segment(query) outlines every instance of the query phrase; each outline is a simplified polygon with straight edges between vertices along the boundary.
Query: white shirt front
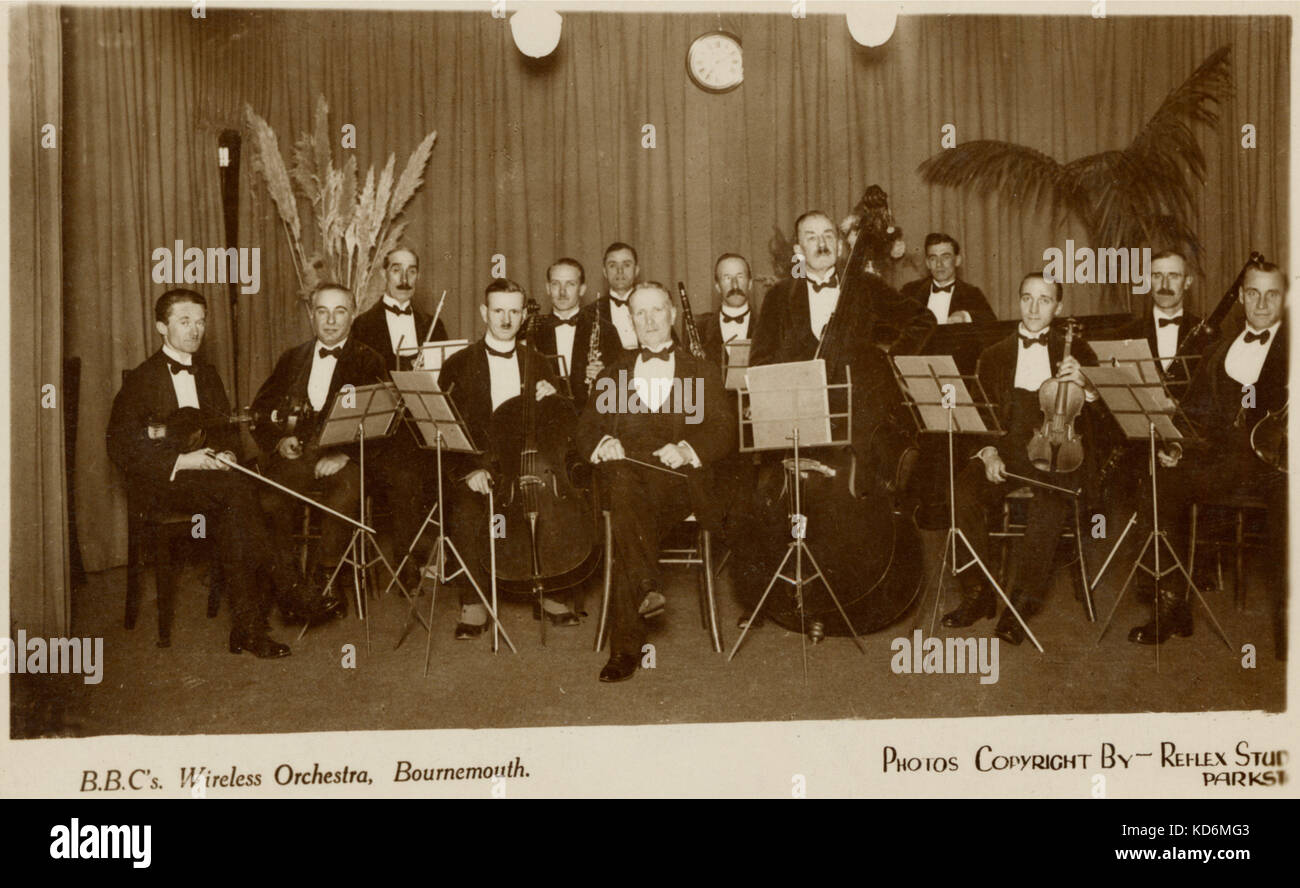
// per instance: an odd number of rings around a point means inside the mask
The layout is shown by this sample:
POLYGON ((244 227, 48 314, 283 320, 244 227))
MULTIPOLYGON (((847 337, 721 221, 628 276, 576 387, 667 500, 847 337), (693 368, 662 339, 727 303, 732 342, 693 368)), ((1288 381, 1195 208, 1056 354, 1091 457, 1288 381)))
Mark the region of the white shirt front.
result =
POLYGON ((820 341, 826 326, 835 310, 840 292, 838 284, 833 287, 823 287, 819 291, 814 289, 813 283, 823 283, 835 275, 834 269, 830 269, 819 278, 813 276, 810 271, 807 281, 810 327, 815 337, 820 341))
POLYGON ((418 348, 419 342, 413 309, 409 301, 404 306, 385 294, 382 300, 384 305, 404 309, 410 313, 399 315, 385 308, 384 313, 390 338, 390 342, 394 354, 399 354, 399 348, 405 350, 418 348))
MULTIPOLYGON (((308 382, 308 396, 314 411, 319 412, 325 409, 333 374, 338 362, 336 354, 324 358, 320 357, 320 350, 327 347, 317 339, 313 344, 312 359, 312 365, 308 382)), ((346 339, 334 345, 331 349, 341 349, 346 343, 346 339)))
POLYGON ((1158 354, 1155 356, 1160 358, 1162 366, 1167 372, 1177 351, 1179 332, 1181 328, 1181 324, 1167 324, 1162 327, 1159 323, 1160 319, 1181 318, 1184 312, 1180 307, 1174 315, 1165 314, 1163 310, 1157 306, 1153 308, 1153 324, 1155 325, 1158 354))
MULTIPOLYGON (((512 353, 509 357, 500 357, 487 351, 488 364, 490 375, 490 386, 493 410, 497 409, 504 402, 520 395, 521 381, 517 352, 512 353)), ((515 351, 517 340, 499 341, 489 333, 485 335, 485 344, 498 352, 515 351)))
MULTIPOLYGON (((176 396, 178 407, 200 407, 197 393, 195 371, 170 373, 170 365, 169 370, 174 391, 176 396)), ((192 368, 192 355, 172 348, 170 345, 164 344, 162 348, 165 355, 177 362, 192 368)))
POLYGON ((1247 333, 1255 334, 1248 324, 1230 346, 1225 357, 1225 370, 1227 375, 1243 386, 1256 384, 1269 351, 1276 340, 1281 323, 1280 319, 1267 329, 1268 335, 1267 343, 1257 339, 1249 343, 1244 340, 1247 333))
POLYGON ((951 303, 955 290, 955 279, 947 284, 945 292, 935 292, 944 288, 936 282, 932 281, 927 307, 936 318, 939 324, 947 324, 951 303))
POLYGON ((664 348, 669 350, 667 360, 656 360, 646 361, 640 355, 635 359, 633 373, 633 387, 641 401, 647 405, 654 411, 658 411, 671 394, 675 368, 675 355, 670 347, 671 343, 665 343, 664 348))
POLYGON ((627 298, 631 294, 625 294, 621 301, 611 290, 609 299, 611 320, 619 334, 622 345, 625 349, 634 349, 638 347, 638 341, 627 302, 627 298))
MULTIPOLYGON (((572 373, 573 367, 572 358, 576 327, 569 324, 558 324, 554 327, 557 353, 564 358, 564 366, 567 373, 572 373)), ((562 315, 558 311, 553 313, 562 320, 567 320, 577 317, 580 308, 574 308, 566 315, 562 315)))
POLYGON ((1048 328, 1031 335, 1021 323, 1018 329, 1019 335, 1030 338, 1043 337, 1043 344, 1027 345, 1017 337, 1016 344, 1016 364, 1014 388, 1037 392, 1045 381, 1052 376, 1051 362, 1046 340, 1048 328))
POLYGON ((749 327, 752 314, 748 305, 738 308, 734 308, 724 305, 720 308, 719 319, 719 326, 721 338, 724 343, 734 339, 744 340, 749 338, 749 327), (738 322, 729 321, 729 317, 744 314, 744 318, 738 322))

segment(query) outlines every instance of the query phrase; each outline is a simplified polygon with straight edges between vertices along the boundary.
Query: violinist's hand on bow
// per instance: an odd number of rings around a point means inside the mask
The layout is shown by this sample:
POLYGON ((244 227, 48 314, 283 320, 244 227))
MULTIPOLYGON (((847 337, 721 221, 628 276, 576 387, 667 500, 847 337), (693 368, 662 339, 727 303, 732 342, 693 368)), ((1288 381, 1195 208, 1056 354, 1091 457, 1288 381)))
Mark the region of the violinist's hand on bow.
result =
POLYGON ((490 491, 492 486, 490 473, 485 469, 477 469, 464 479, 471 490, 482 495, 487 495, 490 491))
POLYGON ((331 453, 319 458, 314 468, 314 477, 318 479, 331 476, 339 472, 350 459, 347 453, 331 453))
POLYGON ((980 451, 979 458, 984 462, 986 479, 992 483, 1003 483, 1007 480, 1005 475, 1006 465, 996 449, 990 446, 980 451))
POLYGON ((536 400, 540 401, 546 397, 557 394, 556 388, 547 380, 538 380, 536 384, 536 400))
POLYGON ((1181 446, 1177 442, 1173 442, 1168 445, 1163 446, 1158 449, 1156 453, 1159 464, 1165 468, 1175 468, 1179 463, 1183 454, 1181 446))
MULTIPOLYGON (((205 448, 178 455, 175 465, 176 471, 199 470, 221 470, 228 471, 229 467, 218 460, 215 453, 210 449, 205 448)), ((222 454, 229 455, 233 460, 233 454, 222 454)))
POLYGON ((276 449, 280 456, 286 459, 297 459, 302 455, 303 449, 301 443, 297 437, 292 435, 282 438, 278 443, 276 449))
POLYGON ((677 469, 690 462, 690 458, 681 446, 677 444, 670 443, 664 445, 652 453, 666 466, 672 469, 677 469))

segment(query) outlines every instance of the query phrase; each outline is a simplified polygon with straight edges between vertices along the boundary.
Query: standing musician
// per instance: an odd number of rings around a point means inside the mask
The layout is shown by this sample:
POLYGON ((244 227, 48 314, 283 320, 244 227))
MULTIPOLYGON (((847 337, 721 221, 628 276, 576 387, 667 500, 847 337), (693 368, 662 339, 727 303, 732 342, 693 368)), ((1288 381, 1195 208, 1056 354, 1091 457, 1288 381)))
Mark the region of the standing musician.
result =
POLYGON ((589 341, 594 313, 582 311, 582 300, 587 290, 584 267, 575 259, 566 257, 557 260, 547 270, 547 290, 551 303, 551 311, 542 317, 542 322, 536 342, 529 344, 545 356, 558 356, 562 358, 569 392, 577 409, 581 409, 587 397, 587 386, 585 357, 589 341), (583 365, 580 369, 575 363, 583 359, 583 365))
MULTIPOLYGON (((444 341, 449 337, 441 317, 437 321, 414 305, 413 297, 420 275, 419 258, 411 248, 397 247, 389 252, 383 259, 386 287, 382 300, 356 317, 351 334, 384 358, 387 371, 412 369, 415 352, 400 354, 426 341, 444 341)), ((397 429, 390 438, 378 444, 368 462, 372 474, 392 513, 393 549, 399 553, 406 548, 422 527, 424 518, 436 495, 432 485, 436 474, 435 457, 429 449, 422 448, 414 429, 397 429)), ((427 553, 428 540, 422 540, 421 545, 403 572, 402 582, 409 587, 418 585, 418 565, 427 553)))
POLYGON ((752 283, 749 262, 737 253, 724 253, 715 261, 713 287, 720 300, 719 311, 700 315, 696 319, 703 347, 708 358, 721 369, 725 369, 726 361, 725 343, 734 340, 749 340, 757 326, 757 312, 751 307, 752 283))
POLYGON ((1183 334, 1198 324, 1201 318, 1184 307, 1185 298, 1194 280, 1185 257, 1176 251, 1163 251, 1153 256, 1150 265, 1150 288, 1152 304, 1141 316, 1119 331, 1119 337, 1127 339, 1147 339, 1152 356, 1161 359, 1159 366, 1161 374, 1167 381, 1185 383, 1189 378, 1184 362, 1173 362, 1183 334))
POLYGON ((231 605, 230 652, 249 651, 261 659, 288 656, 289 648, 269 637, 266 618, 272 596, 263 584, 270 579, 282 607, 314 620, 328 615, 324 603, 308 603, 311 597, 297 579, 287 559, 276 556, 252 480, 230 470, 215 455, 234 461, 238 438, 236 426, 221 424, 231 410, 223 385, 214 367, 197 355, 205 334, 206 300, 198 292, 176 288, 163 294, 155 304, 155 327, 164 340, 161 349, 128 373, 114 401, 105 439, 111 461, 125 472, 137 500, 156 508, 203 514, 212 527, 231 605), (182 453, 168 440, 155 438, 149 430, 185 406, 198 409, 213 424, 205 437, 208 446, 182 453))
MULTIPOLYGON (((1095 356, 1086 344, 1075 340, 1070 357, 1063 356, 1063 334, 1050 324, 1062 311, 1063 289, 1059 282, 1047 282, 1041 272, 1030 273, 1020 283, 1021 324, 1016 334, 990 346, 980 356, 976 372, 985 395, 993 404, 1006 435, 981 449, 956 479, 956 522, 986 565, 992 563, 986 513, 1000 502, 1008 490, 1006 471, 1066 488, 1082 487, 1085 469, 1060 474, 1037 470, 1028 459, 1027 446, 1044 419, 1039 404, 1039 389, 1051 376, 1083 386, 1088 404, 1097 400, 1097 393, 1083 375, 1080 367, 1096 365, 1095 356)), ((1017 585, 1010 593, 1012 603, 1026 621, 1040 610, 1047 591, 1061 531, 1073 511, 1069 495, 1035 487, 1029 506, 1026 531, 1017 552, 1017 585)), ((963 594, 959 606, 943 617, 943 626, 964 627, 996 613, 997 598, 980 570, 974 566, 959 575, 963 594)), ((994 629, 998 638, 1016 646, 1024 640, 1024 629, 1007 608, 994 629)), ((1090 409, 1086 404, 1080 422, 1086 423, 1090 409)))
MULTIPOLYGON (((353 293, 338 283, 326 282, 317 285, 308 297, 313 338, 284 352, 254 398, 254 411, 269 410, 307 401, 313 414, 286 435, 261 425, 252 432, 267 459, 266 476, 345 515, 357 515, 360 501, 359 443, 320 449, 314 441, 335 398, 345 384, 357 387, 381 382, 386 375, 383 357, 351 335, 355 306, 353 293)), ((308 571, 328 576, 346 548, 353 528, 339 519, 323 515, 319 551, 308 571)), ((264 507, 272 519, 278 539, 289 540, 299 508, 297 502, 271 489, 262 495, 264 507)))
MULTIPOLYGON (((495 279, 486 287, 480 313, 488 328, 481 339, 448 358, 439 375, 439 389, 448 392, 469 429, 470 437, 482 455, 455 455, 454 471, 462 481, 447 490, 451 510, 448 530, 471 575, 485 592, 487 588, 480 565, 488 551, 489 526, 486 497, 492 486, 497 459, 490 433, 490 422, 493 411, 506 402, 521 395, 522 351, 531 347, 516 343, 524 317, 525 294, 521 286, 510 279, 495 279)), ((460 641, 480 637, 487 623, 488 611, 468 583, 461 593, 461 612, 454 636, 460 641)), ((564 627, 576 626, 581 622, 568 603, 545 598, 543 604, 547 619, 554 625, 564 627)), ((538 379, 534 393, 537 400, 557 395, 557 380, 542 356, 533 349, 536 366, 546 368, 546 379, 538 379)))
POLYGON ((658 545, 663 532, 693 513, 705 529, 717 530, 721 518, 719 504, 711 489, 709 468, 735 448, 735 418, 716 367, 674 344, 672 332, 677 313, 667 289, 656 281, 638 284, 628 298, 640 349, 609 364, 596 380, 575 437, 578 450, 596 464, 608 500, 613 528, 615 577, 611 598, 610 658, 598 677, 605 682, 624 681, 635 674, 646 633, 645 620, 659 615, 665 609, 658 568, 658 545), (660 464, 673 472, 656 469, 660 464))
MULTIPOLYGON (((1285 659, 1287 479, 1265 465, 1252 449, 1250 433, 1267 411, 1280 409, 1288 401, 1289 339, 1283 313, 1288 285, 1285 273, 1272 263, 1260 261, 1247 266, 1238 297, 1245 311, 1246 326, 1238 335, 1221 340, 1204 356, 1180 406, 1205 441, 1206 447, 1190 445, 1186 454, 1176 441, 1160 448, 1159 511, 1176 551, 1184 551, 1187 537, 1187 506, 1194 501, 1211 500, 1229 493, 1255 493, 1268 503, 1267 522, 1271 569, 1270 585, 1276 597, 1275 649, 1279 659, 1285 659)), ((1193 628, 1190 602, 1182 578, 1160 588, 1151 621, 1130 631, 1129 640, 1141 644, 1162 644, 1171 634, 1190 636, 1193 628)), ((1150 530, 1149 508, 1139 512, 1142 537, 1150 530)))
POLYGON ((575 372, 581 371, 581 376, 589 385, 604 367, 620 356, 636 350, 637 344, 635 331, 627 304, 627 299, 640 274, 639 263, 636 250, 624 242, 614 242, 606 248, 602 262, 602 268, 606 283, 607 291, 582 310, 588 321, 598 322, 600 358, 593 362, 587 359, 586 349, 587 343, 583 343, 582 360, 576 363, 575 372))
POLYGON ((959 243, 950 235, 940 232, 932 232, 926 236, 924 243, 926 265, 930 273, 928 277, 907 283, 902 287, 901 295, 923 305, 935 316, 938 324, 969 323, 987 323, 996 321, 997 317, 980 289, 959 279, 958 274, 963 259, 959 243))

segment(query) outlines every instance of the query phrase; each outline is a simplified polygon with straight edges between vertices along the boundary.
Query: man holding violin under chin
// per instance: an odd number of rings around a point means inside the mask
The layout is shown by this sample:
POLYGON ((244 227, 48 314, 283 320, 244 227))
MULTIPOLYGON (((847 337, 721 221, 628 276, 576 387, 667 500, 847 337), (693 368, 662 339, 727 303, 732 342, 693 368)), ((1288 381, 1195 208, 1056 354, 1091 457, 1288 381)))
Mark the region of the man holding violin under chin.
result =
MULTIPOLYGON (((1005 435, 982 447, 966 467, 956 466, 956 522, 987 567, 992 564, 987 515, 1019 481, 1007 477, 1010 473, 1072 490, 1083 485, 1084 467, 1067 472, 1039 471, 1029 459, 1029 444, 1044 422, 1039 390, 1049 378, 1081 387, 1085 402, 1076 429, 1084 436, 1097 395, 1079 368, 1097 364, 1094 353, 1084 342, 1073 341, 1070 355, 1065 354, 1063 332, 1050 326, 1062 311, 1063 287, 1035 271, 1021 281, 1019 302, 1022 321, 1016 334, 989 347, 980 356, 976 372, 985 395, 994 406, 1005 435)), ((1026 621, 1041 608, 1050 579, 1059 538, 1073 507, 1069 495, 1034 486, 1025 535, 1018 550, 1015 585, 1010 594, 1013 605, 1026 621)), ((997 613, 997 597, 977 565, 960 573, 961 603, 942 618, 944 626, 962 628, 997 613)), ((1025 639, 1024 630, 1009 609, 1004 609, 995 629, 997 637, 1017 646, 1025 639)))

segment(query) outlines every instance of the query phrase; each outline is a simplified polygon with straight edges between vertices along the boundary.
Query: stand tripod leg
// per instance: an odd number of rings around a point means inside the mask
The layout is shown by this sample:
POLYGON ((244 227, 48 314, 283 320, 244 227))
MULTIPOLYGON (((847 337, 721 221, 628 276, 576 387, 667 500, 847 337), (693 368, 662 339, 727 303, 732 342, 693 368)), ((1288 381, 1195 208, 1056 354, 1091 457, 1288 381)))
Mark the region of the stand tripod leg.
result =
POLYGON ((728 657, 728 663, 732 660, 743 642, 749 630, 754 626, 769 595, 777 580, 782 578, 782 572, 791 555, 794 551, 795 543, 791 542, 787 546, 786 554, 779 565, 741 632, 728 657))
MULTIPOLYGON (((944 573, 949 564, 948 556, 954 531, 950 528, 943 544, 943 554, 937 575, 935 587, 935 600, 930 627, 930 635, 933 635, 941 602, 944 585, 944 573)), ((953 566, 955 576, 955 560, 953 566)), ((923 609, 919 612, 923 614, 923 609)))
POLYGON ((1086 559, 1082 540, 1083 535, 1078 499, 1076 496, 1073 503, 1075 522, 1075 538, 1086 608, 1089 622, 1095 622, 1095 615, 1087 573, 1086 559))
POLYGON ((801 538, 798 542, 817 572, 813 575, 820 578, 843 620, 850 630, 853 639, 860 652, 865 655, 866 651, 854 627, 825 575, 824 575, 811 552, 801 538))
POLYGON ((1137 519, 1137 511, 1134 511, 1121 534, 1112 547, 1098 572, 1094 577, 1090 587, 1092 591, 1096 590, 1101 580, 1130 530, 1135 526, 1137 519))
POLYGON ((1217 633, 1231 652, 1236 651, 1218 621, 1209 605, 1194 582, 1191 576, 1178 557, 1174 548, 1162 533, 1160 538, 1169 552, 1169 555, 1185 579, 1189 588, 1195 595, 1205 609, 1217 633))
POLYGON ((1147 539, 1129 572, 1117 596, 1110 612, 1103 626, 1102 631, 1097 640, 1097 644, 1100 644, 1106 633, 1134 575, 1142 563, 1148 548, 1152 545, 1154 534, 1149 534, 1147 539))
POLYGON ((393 573, 393 578, 385 588, 383 594, 388 594, 393 584, 408 562, 414 559, 414 551, 424 533, 430 525, 439 523, 433 517, 438 508, 438 503, 435 503, 428 512, 419 530, 409 546, 403 558, 393 573))
POLYGON ((960 528, 954 527, 952 531, 971 554, 971 559, 965 564, 956 568, 956 573, 960 574, 974 565, 978 566, 1008 609, 1019 623, 1029 639, 1040 653, 1044 652, 1042 647, 1022 616, 1014 605, 1001 585, 994 577, 960 528))
POLYGON ((445 573, 445 547, 449 542, 441 531, 436 542, 436 565, 434 582, 430 597, 430 606, 428 622, 429 629, 426 639, 426 648, 424 662, 424 676, 427 678, 433 633, 432 628, 437 593, 445 573))
MULTIPOLYGON (((462 568, 463 572, 483 604, 488 610, 490 618, 499 622, 496 607, 489 600, 469 570, 464 560, 460 555, 452 540, 447 539, 446 543, 462 568)), ((500 632, 513 653, 518 653, 513 643, 504 627, 500 627, 500 632)))

